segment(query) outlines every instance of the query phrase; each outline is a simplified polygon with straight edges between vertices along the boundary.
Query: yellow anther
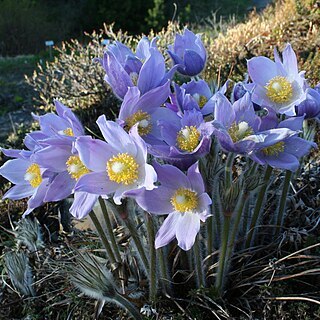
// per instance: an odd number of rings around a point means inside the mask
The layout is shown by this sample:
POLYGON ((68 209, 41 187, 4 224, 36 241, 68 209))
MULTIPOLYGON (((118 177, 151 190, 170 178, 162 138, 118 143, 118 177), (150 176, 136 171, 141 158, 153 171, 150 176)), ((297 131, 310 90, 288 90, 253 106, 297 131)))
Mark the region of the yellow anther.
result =
POLYGON ((64 130, 63 129, 63 134, 67 136, 74 136, 74 134, 72 128, 68 128, 64 130))
POLYGON ((186 126, 178 132, 177 139, 177 144, 178 146, 181 150, 191 152, 198 146, 200 137, 200 133, 195 126, 186 126))
POLYGON ((81 176, 90 172, 90 170, 86 168, 86 167, 82 162, 79 157, 80 156, 70 156, 66 163, 67 165, 67 170, 73 179, 78 180, 81 176))
POLYGON ((197 193, 191 190, 184 188, 179 188, 174 194, 170 200, 172 205, 176 211, 183 212, 193 212, 198 206, 198 200, 197 193))
POLYGON ((200 108, 203 108, 204 106, 208 101, 208 100, 205 96, 201 95, 200 95, 199 99, 198 104, 200 108))
POLYGON ((261 150, 266 156, 277 156, 284 151, 285 147, 285 143, 283 141, 279 141, 281 142, 278 142, 273 145, 266 147, 261 150))
POLYGON ((288 80, 286 77, 280 76, 276 76, 269 81, 265 87, 267 91, 266 94, 270 100, 276 103, 284 103, 290 101, 293 95, 293 89, 292 85, 288 80))
POLYGON ((120 184, 128 185, 133 183, 137 181, 139 176, 139 166, 134 157, 126 153, 122 153, 114 156, 107 162, 107 172, 110 180, 120 184))
POLYGON ((137 111, 137 112, 130 116, 125 120, 126 124, 126 128, 128 132, 134 125, 138 123, 138 131, 140 136, 142 136, 146 135, 150 132, 152 127, 151 122, 151 116, 146 112, 144 112, 140 110, 137 111))
POLYGON ((234 122, 231 126, 228 131, 231 138, 234 143, 239 141, 247 137, 248 136, 253 134, 253 129, 249 126, 247 122, 243 121, 239 123, 238 124, 234 122))
POLYGON ((38 187, 41 183, 42 182, 42 178, 39 165, 34 163, 35 164, 31 164, 26 171, 25 176, 24 174, 24 179, 29 182, 32 187, 34 188, 38 187))

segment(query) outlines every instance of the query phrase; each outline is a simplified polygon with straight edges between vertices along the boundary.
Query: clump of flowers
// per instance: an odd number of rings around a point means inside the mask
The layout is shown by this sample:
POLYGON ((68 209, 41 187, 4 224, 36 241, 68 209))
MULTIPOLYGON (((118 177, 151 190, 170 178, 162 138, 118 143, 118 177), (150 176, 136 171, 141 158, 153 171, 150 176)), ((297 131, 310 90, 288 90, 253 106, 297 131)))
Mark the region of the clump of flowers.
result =
MULTIPOLYGON (((229 80, 222 88, 212 88, 199 76, 205 67, 207 55, 200 37, 186 28, 182 35, 177 35, 174 44, 169 46, 168 52, 174 65, 166 66, 164 57, 157 48, 156 39, 142 38, 134 52, 118 41, 107 47, 103 57, 97 57, 106 72, 105 79, 119 99, 119 113, 113 121, 102 115, 96 120, 104 140, 88 135, 74 113, 59 101, 55 101, 56 112, 34 117, 39 121, 40 129, 27 135, 25 139, 26 150, 1 149, 5 155, 16 159, 7 161, 0 169, 0 174, 14 184, 4 197, 14 200, 29 197, 24 217, 46 202, 57 201, 70 197, 74 198, 70 213, 78 219, 90 215, 106 250, 109 268, 114 264, 131 268, 129 273, 135 273, 133 264, 124 264, 124 254, 112 229, 110 213, 124 225, 132 239, 133 249, 129 252, 141 268, 143 276, 149 280, 149 300, 156 300, 159 275, 167 282, 160 287, 166 292, 170 290, 172 262, 168 257, 168 249, 192 251, 197 286, 214 286, 221 295, 227 279, 230 258, 235 249, 236 238, 240 231, 247 234, 244 245, 248 247, 257 240, 259 233, 253 231, 259 221, 269 180, 274 169, 286 171, 281 200, 285 201, 292 173, 297 170, 315 143, 304 138, 302 134, 304 122, 313 117, 318 117, 320 108, 319 88, 310 88, 302 72, 298 72, 296 56, 289 44, 284 50, 281 58, 275 50, 275 61, 262 57, 254 57, 248 61, 249 80, 235 84, 230 99, 226 95, 229 80), (254 210, 246 213, 247 223, 242 223, 244 203, 259 193, 254 210), (105 231, 94 212, 94 206, 99 202, 106 225, 105 231), (242 156, 248 165, 235 169, 234 158, 242 156), (181 73, 184 83, 178 84, 172 80, 175 73, 181 73), (218 260, 212 257, 213 248, 220 248, 218 260), (215 277, 206 276, 217 262, 215 277), (265 182, 262 186, 258 182, 263 173, 265 182), (163 222, 162 215, 167 215, 163 222)), ((273 218, 276 223, 276 234, 281 231, 286 206, 284 201, 273 218)), ((122 291, 131 290, 119 272, 115 283, 122 283, 122 291)), ((83 288, 82 279, 77 277, 77 288, 83 288)), ((118 296, 116 284, 112 284, 112 291, 118 296)), ((83 279, 90 279, 84 275, 88 270, 83 268, 83 279)))

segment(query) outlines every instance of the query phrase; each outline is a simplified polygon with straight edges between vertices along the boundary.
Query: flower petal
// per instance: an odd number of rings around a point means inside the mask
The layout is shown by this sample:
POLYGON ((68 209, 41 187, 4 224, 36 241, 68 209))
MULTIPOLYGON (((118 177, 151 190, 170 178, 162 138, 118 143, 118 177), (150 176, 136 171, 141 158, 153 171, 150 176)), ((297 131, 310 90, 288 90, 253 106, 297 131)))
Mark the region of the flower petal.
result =
POLYGON ((177 225, 179 219, 180 213, 176 212, 170 213, 163 223, 157 233, 155 239, 155 248, 157 249, 166 245, 172 241, 175 238, 177 225))
POLYGON ((98 195, 92 194, 85 192, 75 192, 74 195, 74 200, 72 205, 70 208, 70 212, 74 217, 78 219, 82 219, 88 215, 94 206, 97 201, 98 197, 98 195))
POLYGON ((3 199, 7 199, 16 200, 22 199, 30 196, 34 193, 35 189, 29 184, 20 184, 16 185, 11 188, 4 194, 3 199))
POLYGON ((21 159, 15 159, 11 160, 8 160, 4 165, 0 167, 0 175, 1 175, 8 180, 15 184, 25 184, 26 182, 24 178, 26 171, 28 168, 32 163, 29 161, 21 159))
POLYGON ((58 201, 62 200, 66 198, 71 194, 76 183, 75 179, 71 178, 70 174, 66 171, 65 171, 58 174, 57 175, 49 186, 45 199, 46 202, 53 201, 58 201))

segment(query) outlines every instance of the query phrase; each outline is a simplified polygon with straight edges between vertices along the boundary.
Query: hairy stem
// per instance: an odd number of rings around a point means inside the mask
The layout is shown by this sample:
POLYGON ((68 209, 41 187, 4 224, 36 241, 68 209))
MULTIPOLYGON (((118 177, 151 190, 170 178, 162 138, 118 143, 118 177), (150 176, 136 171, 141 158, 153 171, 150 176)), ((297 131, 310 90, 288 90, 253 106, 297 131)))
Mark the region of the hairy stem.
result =
POLYGON ((146 224, 148 236, 149 252, 150 265, 149 272, 149 301, 151 302, 155 302, 156 298, 157 288, 157 270, 156 265, 157 261, 156 260, 157 256, 155 246, 155 232, 152 218, 149 213, 145 213, 146 220, 146 224))
POLYGON ((137 320, 141 320, 143 319, 136 307, 130 302, 122 296, 119 294, 117 294, 115 298, 115 301, 122 306, 131 314, 133 318, 137 320))
POLYGON ((100 223, 96 215, 92 210, 89 214, 90 217, 96 229, 105 248, 111 262, 112 263, 116 263, 116 260, 110 245, 108 240, 100 223))
POLYGON ((225 182, 226 190, 230 188, 232 183, 232 170, 234 158, 234 153, 230 152, 228 155, 225 167, 225 182))
POLYGON ((285 210, 287 197, 289 189, 291 179, 292 175, 292 172, 288 170, 286 170, 285 177, 283 184, 282 192, 280 200, 279 208, 277 216, 277 223, 276 232, 276 236, 278 236, 281 230, 281 229, 283 222, 283 218, 285 210))
POLYGON ((263 185, 260 188, 257 198, 256 203, 253 214, 250 226, 249 231, 246 242, 246 248, 250 247, 252 238, 254 233, 254 229, 256 225, 258 218, 259 218, 261 209, 264 202, 265 197, 270 177, 272 172, 272 168, 271 166, 267 166, 264 177, 263 181, 263 185))
POLYGON ((219 261, 217 274, 216 279, 216 284, 215 286, 218 292, 221 294, 223 288, 226 260, 226 256, 228 245, 229 234, 231 217, 229 216, 224 216, 224 224, 222 234, 221 244, 220 248, 219 261))
POLYGON ((121 262, 121 257, 118 244, 117 243, 113 230, 111 222, 109 213, 107 209, 105 201, 100 197, 98 198, 99 202, 104 218, 106 225, 108 235, 111 242, 111 245, 117 261, 120 262, 121 262))
POLYGON ((199 235, 197 235, 193 248, 193 253, 195 266, 197 287, 199 288, 204 286, 205 284, 205 279, 202 264, 202 257, 201 252, 199 235))

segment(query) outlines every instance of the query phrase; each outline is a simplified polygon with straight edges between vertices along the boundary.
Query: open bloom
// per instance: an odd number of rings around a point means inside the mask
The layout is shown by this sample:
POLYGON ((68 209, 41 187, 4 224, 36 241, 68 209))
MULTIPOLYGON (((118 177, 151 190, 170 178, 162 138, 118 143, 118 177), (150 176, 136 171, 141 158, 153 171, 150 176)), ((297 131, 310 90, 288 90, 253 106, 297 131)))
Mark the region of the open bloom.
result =
POLYGON ((252 101, 263 107, 270 107, 276 110, 277 112, 291 116, 295 115, 295 106, 301 103, 306 98, 305 87, 305 80, 302 72, 298 73, 298 69, 296 56, 290 44, 288 44, 283 52, 283 62, 275 49, 275 62, 263 56, 255 57, 248 60, 248 72, 255 86, 252 101))
MULTIPOLYGON (((284 120, 277 124, 277 128, 268 131, 273 132, 283 130, 282 134, 272 135, 266 136, 263 132, 256 134, 256 142, 254 150, 249 155, 251 159, 258 163, 263 165, 267 164, 275 168, 289 170, 295 172, 300 166, 299 159, 308 153, 312 147, 316 147, 317 145, 310 141, 305 140, 297 136, 301 129, 304 118, 304 116, 300 117, 294 117, 284 120)), ((274 126, 274 121, 271 120, 275 115, 271 113, 267 118, 261 122, 265 129, 270 125, 274 126)))
POLYGON ((161 136, 166 145, 154 145, 149 148, 149 152, 154 156, 165 159, 183 169, 187 168, 201 157, 209 152, 211 144, 211 136, 213 129, 211 122, 205 122, 202 113, 194 109, 185 111, 181 117, 177 113, 168 120, 159 120, 158 124, 161 129, 161 136))
POLYGON ((184 250, 188 250, 193 246, 196 237, 200 229, 200 221, 204 222, 210 214, 209 207, 212 202, 205 190, 203 180, 198 168, 198 163, 196 163, 189 168, 186 175, 177 168, 170 165, 160 165, 155 162, 154 165, 161 185, 156 189, 149 191, 145 190, 129 193, 134 197, 141 208, 153 214, 159 215, 168 214, 168 216, 156 234, 155 247, 159 248, 166 245, 176 237, 179 247, 184 250))
POLYGON ((77 139, 75 146, 79 153, 79 158, 84 165, 90 172, 80 177, 75 187, 75 191, 82 191, 98 195, 107 195, 114 194, 113 198, 116 204, 121 204, 121 200, 127 191, 133 190, 145 187, 148 190, 155 188, 154 183, 157 177, 153 167, 146 163, 147 157, 147 148, 145 143, 139 135, 137 125, 132 128, 128 134, 119 124, 112 121, 107 121, 104 115, 98 118, 97 123, 104 137, 107 142, 84 136, 77 139))
POLYGON ((199 34, 196 35, 185 27, 183 35, 177 34, 175 38, 174 45, 170 45, 168 52, 175 65, 179 66, 178 67, 177 71, 183 75, 192 76, 198 75, 204 68, 206 61, 207 56, 206 51, 202 42, 199 34))
POLYGON ((15 185, 4 194, 4 199, 8 198, 13 200, 17 200, 30 197, 28 201, 28 207, 23 216, 25 216, 44 203, 44 199, 49 186, 52 173, 42 167, 38 164, 31 161, 30 157, 32 153, 24 150, 14 150, 14 151, 2 149, 3 153, 8 156, 16 158, 17 159, 9 160, 0 168, 0 175, 7 179, 15 185))

